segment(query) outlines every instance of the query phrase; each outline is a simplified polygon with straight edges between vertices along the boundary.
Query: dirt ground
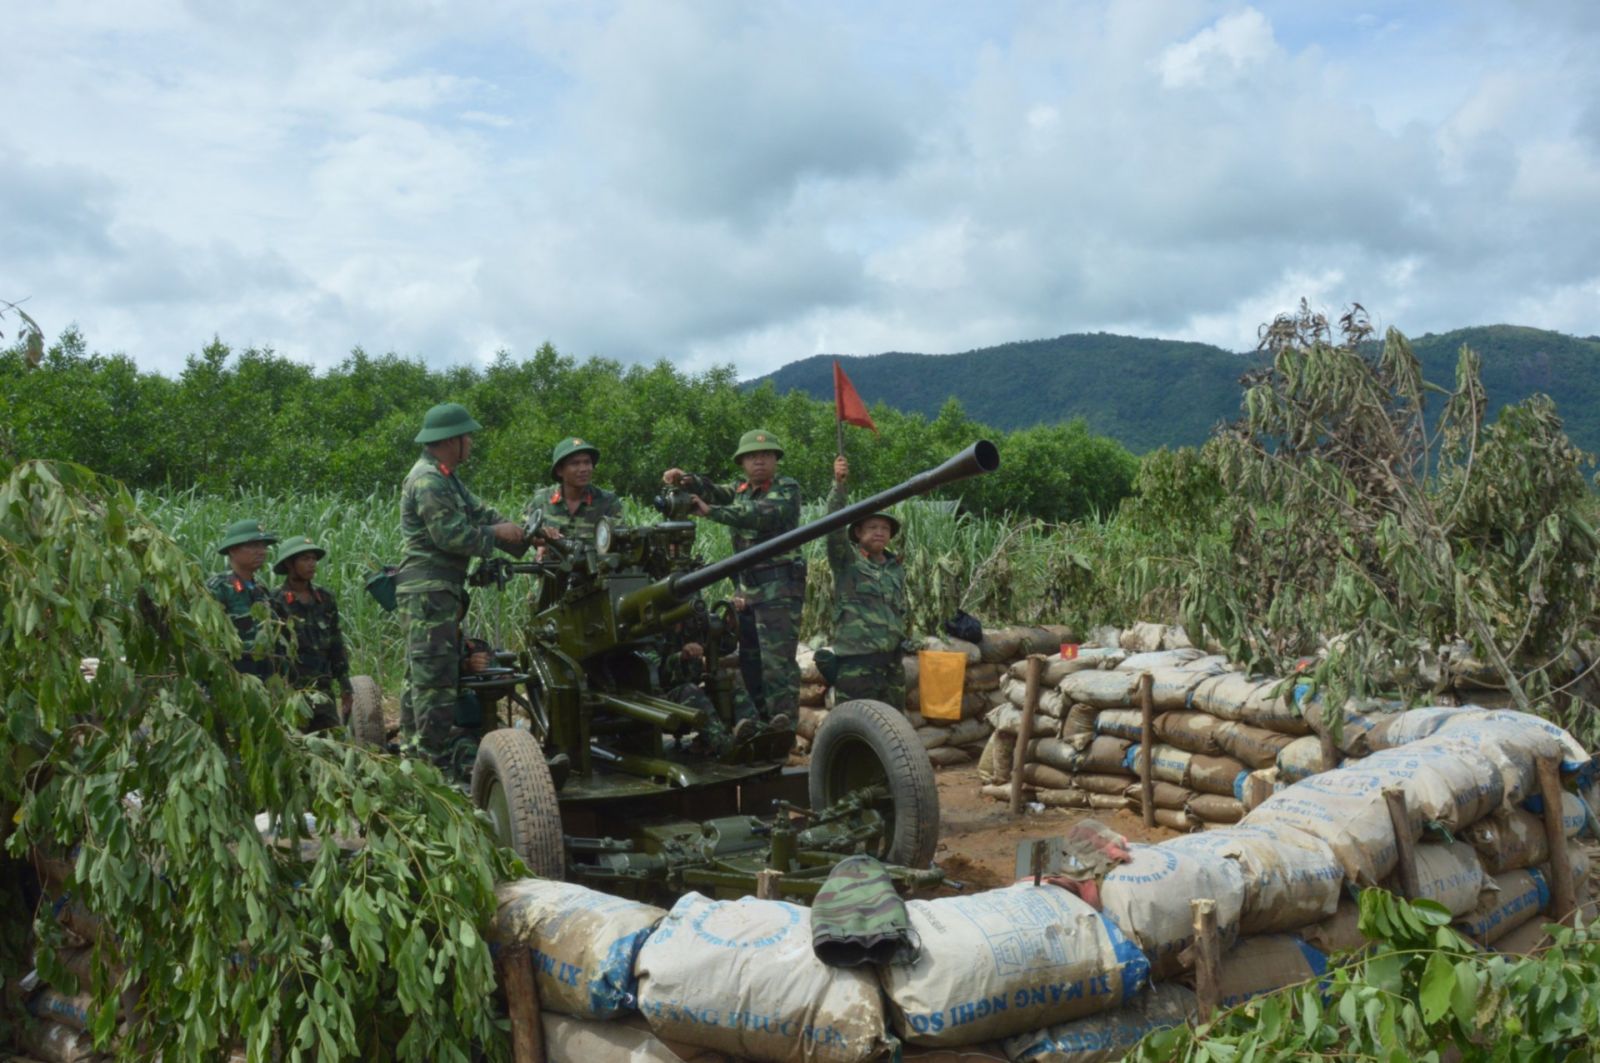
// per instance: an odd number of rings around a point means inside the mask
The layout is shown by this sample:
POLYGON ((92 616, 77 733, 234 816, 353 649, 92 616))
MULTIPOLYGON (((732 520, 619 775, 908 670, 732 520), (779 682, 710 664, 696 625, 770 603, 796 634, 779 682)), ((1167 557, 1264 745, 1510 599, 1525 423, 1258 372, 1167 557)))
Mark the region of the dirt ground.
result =
POLYGON ((1012 817, 1007 803, 981 795, 976 767, 962 766, 936 772, 941 808, 941 842, 934 862, 951 878, 964 883, 967 892, 1011 884, 1015 878, 1017 844, 1061 834, 1072 823, 1090 816, 1135 842, 1158 841, 1176 836, 1176 832, 1159 827, 1147 829, 1140 817, 1126 811, 1110 812, 1049 808, 1012 817))

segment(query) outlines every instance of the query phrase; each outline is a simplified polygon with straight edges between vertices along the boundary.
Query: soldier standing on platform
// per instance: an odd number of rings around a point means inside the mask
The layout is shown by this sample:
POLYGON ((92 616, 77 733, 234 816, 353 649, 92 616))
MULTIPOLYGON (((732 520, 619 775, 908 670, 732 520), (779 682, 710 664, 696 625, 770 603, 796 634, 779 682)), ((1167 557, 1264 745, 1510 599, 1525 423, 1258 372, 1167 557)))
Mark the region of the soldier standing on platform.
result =
MULTIPOLYGON (((900 557, 887 551, 888 543, 900 531, 900 522, 889 512, 874 512, 827 536, 827 551, 834 581, 835 597, 833 659, 824 669, 826 677, 835 688, 835 704, 857 699, 880 700, 903 712, 905 705, 904 669, 901 660, 908 608, 905 567, 900 557)), ((848 460, 840 455, 834 463, 834 485, 827 502, 828 512, 835 512, 847 505, 848 460)), ((824 667, 819 653, 819 667, 824 667)))

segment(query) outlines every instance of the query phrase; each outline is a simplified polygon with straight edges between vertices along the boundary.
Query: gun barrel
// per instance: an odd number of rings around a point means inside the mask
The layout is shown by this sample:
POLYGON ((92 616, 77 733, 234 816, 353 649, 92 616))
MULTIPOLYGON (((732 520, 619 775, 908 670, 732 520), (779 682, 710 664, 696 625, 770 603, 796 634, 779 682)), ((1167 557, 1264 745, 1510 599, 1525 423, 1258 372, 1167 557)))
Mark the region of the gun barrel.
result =
POLYGON ((709 585, 852 523, 866 514, 882 510, 901 500, 927 493, 943 485, 994 471, 999 467, 998 448, 989 440, 980 440, 936 467, 918 474, 900 484, 705 567, 672 577, 669 586, 672 597, 684 601, 709 585))

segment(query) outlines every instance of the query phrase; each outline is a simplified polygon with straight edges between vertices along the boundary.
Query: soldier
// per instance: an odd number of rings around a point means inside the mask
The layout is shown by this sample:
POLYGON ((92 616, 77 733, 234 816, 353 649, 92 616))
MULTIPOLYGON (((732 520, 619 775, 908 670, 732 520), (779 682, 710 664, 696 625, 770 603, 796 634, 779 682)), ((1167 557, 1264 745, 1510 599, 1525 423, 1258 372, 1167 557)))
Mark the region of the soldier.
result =
POLYGON ((474 432, 482 428, 460 404, 445 402, 428 410, 415 440, 425 448, 405 479, 401 498, 402 563, 396 575, 396 592, 406 624, 407 654, 407 686, 402 705, 402 725, 408 744, 434 759, 441 767, 461 773, 468 768, 476 746, 475 721, 457 723, 458 679, 461 663, 460 621, 466 609, 465 576, 471 558, 489 558, 497 548, 519 557, 527 549, 523 527, 480 502, 459 479, 455 471, 470 457, 474 432))
MULTIPOLYGON (((707 667, 718 667, 718 662, 707 660, 705 645, 690 638, 687 625, 679 625, 678 629, 660 638, 655 651, 650 654, 657 666, 660 686, 668 700, 704 711, 707 715, 707 722, 701 736, 710 752, 719 756, 732 745, 732 735, 703 684, 707 667)), ((755 720, 756 711, 741 686, 735 682, 733 689, 734 713, 737 720, 755 720)))
MULTIPOLYGON (((707 477, 669 468, 662 476, 666 485, 688 489, 694 497, 695 514, 731 527, 734 550, 743 550, 798 527, 802 497, 797 481, 776 474, 783 451, 780 442, 771 433, 758 429, 743 434, 733 458, 745 471, 745 479, 736 483, 716 484, 707 477)), ((753 616, 761 657, 762 694, 770 728, 790 731, 798 711, 799 675, 796 652, 805 585, 805 565, 795 549, 739 574, 743 608, 753 616)))
POLYGON ((337 683, 342 714, 347 719, 353 700, 347 653, 342 636, 338 606, 332 591, 313 583, 317 565, 327 552, 308 537, 298 536, 281 543, 272 571, 285 577, 285 582, 270 593, 274 612, 285 621, 291 645, 285 654, 287 675, 293 687, 307 693, 314 712, 305 729, 309 734, 337 726, 342 715, 335 712, 333 698, 337 683))
POLYGON ((618 520, 622 514, 621 501, 616 495, 592 485, 593 472, 601 454, 596 446, 578 437, 568 437, 557 443, 552 452, 551 476, 557 486, 547 494, 541 491, 529 505, 525 513, 525 524, 557 528, 565 539, 593 543, 596 526, 601 519, 618 520))
POLYGON ((240 673, 255 675, 264 680, 273 672, 274 662, 270 656, 254 656, 259 625, 252 609, 257 603, 268 605, 268 589, 254 579, 266 559, 268 546, 279 541, 275 535, 267 531, 260 520, 244 519, 230 524, 217 551, 228 558, 228 569, 209 578, 206 586, 223 605, 243 642, 243 654, 233 662, 240 673))
MULTIPOLYGON (((834 638, 830 682, 834 685, 836 704, 845 700, 870 699, 885 702, 900 711, 905 707, 904 671, 901 661, 901 644, 906 638, 907 595, 905 567, 900 557, 886 550, 891 539, 899 533, 900 522, 888 512, 874 512, 827 536, 827 552, 834 579, 835 597, 834 638)), ((847 505, 848 460, 840 455, 834 463, 834 485, 827 501, 828 512, 835 512, 847 505)))

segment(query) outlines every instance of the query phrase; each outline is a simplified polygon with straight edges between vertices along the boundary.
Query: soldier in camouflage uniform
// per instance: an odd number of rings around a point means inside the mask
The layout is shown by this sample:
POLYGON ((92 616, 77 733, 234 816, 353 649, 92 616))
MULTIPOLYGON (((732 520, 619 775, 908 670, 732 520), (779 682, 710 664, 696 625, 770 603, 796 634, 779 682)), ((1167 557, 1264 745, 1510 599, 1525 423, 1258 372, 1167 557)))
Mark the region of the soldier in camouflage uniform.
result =
POLYGON ((476 745, 476 721, 457 720, 458 680, 461 664, 460 622, 466 611, 465 577, 471 558, 489 558, 497 548, 520 557, 527 550, 523 527, 480 502, 459 479, 455 470, 470 457, 473 432, 482 429, 462 405, 447 402, 430 408, 415 439, 426 448, 404 480, 400 510, 404 554, 396 578, 396 594, 405 622, 407 649, 407 682, 402 704, 402 726, 408 745, 430 757, 443 768, 459 773, 469 768, 476 745))
MULTIPOLYGON (((695 513, 731 527, 734 550, 743 550, 798 527, 802 495, 795 479, 777 476, 777 465, 784 452, 773 434, 759 429, 744 433, 733 458, 746 472, 743 480, 723 485, 676 468, 667 470, 662 479, 670 486, 681 487, 694 494, 695 513)), ((762 706, 773 730, 791 730, 798 711, 800 676, 796 653, 805 582, 805 567, 797 548, 738 574, 742 606, 753 614, 761 656, 762 706)))
MULTIPOLYGON (((855 699, 880 700, 902 711, 905 706, 904 670, 901 660, 901 644, 907 638, 906 619, 908 608, 905 567, 900 557, 887 551, 888 543, 899 532, 900 522, 890 513, 878 512, 861 517, 845 529, 836 530, 827 536, 827 552, 834 579, 835 603, 832 677, 836 704, 855 699)), ((840 455, 834 464, 834 485, 827 502, 828 512, 835 512, 847 505, 848 460, 840 455)))
POLYGON ((266 559, 268 545, 279 541, 259 520, 245 519, 230 524, 217 552, 227 557, 229 568, 208 578, 207 587, 222 604, 243 643, 243 655, 233 662, 240 673, 255 675, 264 680, 274 671, 274 661, 270 654, 259 657, 255 655, 259 622, 252 609, 258 604, 268 606, 269 595, 267 587, 254 578, 266 559))
MULTIPOLYGON (((647 655, 656 663, 660 686, 667 700, 704 711, 709 719, 701 735, 711 753, 720 755, 732 745, 732 734, 703 685, 708 665, 704 644, 690 639, 687 625, 680 625, 677 629, 657 640, 657 647, 647 655)), ((731 682, 735 720, 757 719, 756 710, 740 684, 730 677, 722 681, 731 682)), ((709 667, 717 667, 717 662, 711 661, 709 667)))
POLYGON ((353 698, 347 653, 342 635, 338 606, 333 592, 313 582, 319 560, 327 554, 308 537, 293 537, 280 545, 273 571, 285 577, 285 582, 270 593, 274 613, 284 620, 289 644, 284 655, 288 679, 295 688, 307 693, 314 712, 305 729, 309 733, 328 730, 341 722, 333 700, 336 684, 344 716, 348 716, 353 698))
POLYGON ((551 478, 557 485, 552 491, 538 493, 525 512, 525 524, 556 528, 566 540, 579 540, 593 544, 596 526, 601 519, 618 520, 622 517, 621 501, 616 495, 592 485, 593 472, 600 458, 599 448, 579 437, 569 437, 560 441, 552 450, 551 478))

